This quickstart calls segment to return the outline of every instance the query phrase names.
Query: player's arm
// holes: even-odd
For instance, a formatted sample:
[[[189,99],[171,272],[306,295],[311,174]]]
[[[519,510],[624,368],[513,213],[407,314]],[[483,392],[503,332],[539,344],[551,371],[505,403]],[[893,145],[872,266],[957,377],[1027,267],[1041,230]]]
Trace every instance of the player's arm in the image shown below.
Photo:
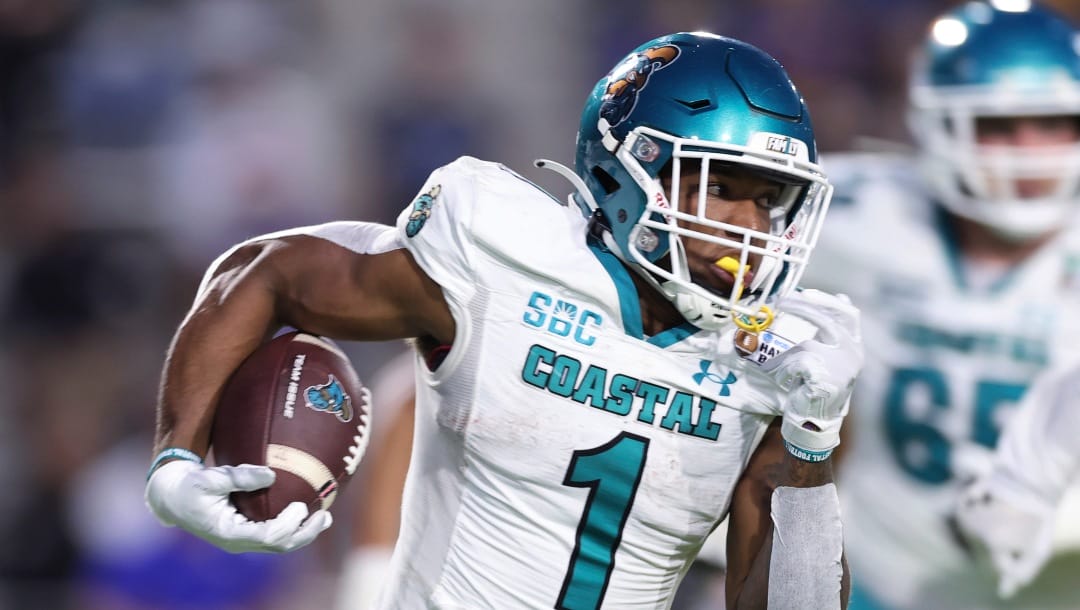
[[[732,609],[767,608],[771,590],[787,587],[798,589],[803,600],[818,599],[817,595],[836,598],[841,608],[846,608],[850,587],[848,567],[842,555],[830,558],[829,553],[841,549],[839,511],[836,507],[832,515],[817,515],[803,523],[795,523],[795,527],[804,527],[807,531],[793,532],[791,543],[806,544],[808,537],[815,546],[809,549],[790,549],[794,553],[810,551],[827,579],[798,580],[798,575],[771,574],[779,581],[770,585],[770,574],[773,570],[773,554],[787,552],[784,543],[776,544],[774,518],[785,518],[784,514],[773,514],[773,503],[777,489],[783,487],[793,491],[777,500],[800,502],[807,508],[823,503],[838,503],[832,483],[831,459],[814,463],[797,459],[786,450],[780,430],[780,421],[776,420],[767,430],[762,441],[752,456],[735,490],[729,516],[729,530],[727,542],[727,607]],[[819,587],[837,589],[821,592],[815,591]],[[775,606],[777,595],[784,595],[781,590],[773,593]],[[789,582],[778,582],[793,576],[797,579]],[[780,505],[781,512],[792,507]],[[827,539],[830,535],[836,537],[835,543]]]
[[[288,551],[309,543],[330,524],[330,515],[323,510],[309,516],[302,502],[288,506],[275,520],[253,523],[242,517],[228,499],[230,492],[259,490],[272,484],[275,476],[271,468],[247,465],[203,468],[215,407],[228,377],[252,351],[280,326],[293,326],[315,334],[354,340],[381,340],[406,337],[429,337],[441,343],[452,343],[455,325],[438,285],[419,269],[411,255],[403,248],[365,255],[317,237],[294,235],[254,241],[238,248],[217,265],[201,289],[192,308],[175,335],[164,369],[159,400],[155,447],[157,454],[147,484],[146,497],[149,507],[164,524],[179,526],[229,551]]]
[[[780,421],[770,425],[735,489],[729,530],[727,594],[729,608],[810,607],[824,610],[847,607],[848,574],[843,554],[839,501],[832,479],[831,454],[839,444],[841,424],[848,410],[849,397],[863,360],[858,311],[846,298],[810,289],[778,301],[778,310],[803,318],[817,326],[816,335],[768,361],[761,369],[771,375],[781,390]]]
[[[1080,363],[1067,363],[1042,374],[1025,394],[1015,413],[1004,425],[987,472],[981,474],[962,491],[955,507],[955,521],[962,539],[972,550],[988,555],[998,575],[998,594],[1003,598],[1010,598],[1035,578],[1052,555],[1055,526],[1063,497],[1080,473],[1080,448],[1075,439],[1080,426]]]
[[[311,333],[349,340],[379,340],[429,336],[444,344],[453,343],[454,322],[438,285],[426,276],[404,248],[372,255],[358,253],[318,237],[296,235],[251,243],[240,247],[218,266],[177,331],[167,357],[162,380],[155,450],[179,446],[205,456],[215,404],[230,373],[272,333],[283,326],[292,326]]]

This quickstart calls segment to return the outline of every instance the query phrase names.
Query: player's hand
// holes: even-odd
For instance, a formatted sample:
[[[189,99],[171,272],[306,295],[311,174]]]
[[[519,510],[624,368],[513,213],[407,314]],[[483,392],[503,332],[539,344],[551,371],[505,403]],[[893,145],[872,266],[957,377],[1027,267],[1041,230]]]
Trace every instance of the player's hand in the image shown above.
[[[307,506],[300,502],[291,503],[276,518],[262,522],[254,522],[241,515],[229,500],[230,492],[251,491],[267,487],[274,482],[275,472],[269,467],[248,465],[207,467],[192,461],[178,460],[163,464],[154,471],[147,483],[145,497],[148,507],[165,526],[177,526],[229,552],[287,552],[308,544],[333,523],[330,514],[323,509],[308,515]]]
[[[791,452],[802,459],[815,462],[825,459],[840,442],[839,434],[842,422],[847,413],[850,395],[863,363],[863,352],[858,311],[845,295],[833,295],[817,290],[803,290],[777,301],[777,310],[803,318],[818,328],[815,338],[801,343],[767,362],[763,367],[789,395],[784,406],[781,432]]]
[[[1012,493],[1007,486],[990,478],[983,478],[967,486],[961,493],[955,507],[951,522],[966,549],[975,556],[988,556],[998,576],[998,595],[1004,599],[1012,597],[1018,590],[1031,582],[1051,556],[1055,511],[1053,507],[1040,501],[1034,494]]]

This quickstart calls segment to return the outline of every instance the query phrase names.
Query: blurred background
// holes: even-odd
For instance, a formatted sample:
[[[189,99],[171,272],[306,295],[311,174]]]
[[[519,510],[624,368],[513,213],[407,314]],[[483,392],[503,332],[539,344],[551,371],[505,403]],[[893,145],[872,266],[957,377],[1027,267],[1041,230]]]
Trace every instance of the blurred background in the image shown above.
[[[143,506],[142,490],[150,453],[158,375],[171,334],[191,302],[200,275],[211,260],[233,242],[271,230],[338,219],[394,220],[432,169],[464,154],[503,162],[562,197],[569,185],[530,166],[536,156],[571,164],[580,108],[592,85],[623,55],[646,39],[671,31],[703,29],[737,37],[764,48],[786,66],[809,103],[823,152],[906,143],[903,115],[907,61],[932,16],[956,3],[926,0],[760,0],[755,2],[676,0],[290,0],[0,0],[0,384],[0,548],[0,609],[304,609],[329,607],[350,527],[346,515],[314,547],[286,556],[230,556],[182,533],[160,527]],[[347,346],[363,379],[404,348],[393,343]],[[1062,0],[1048,3],[1080,20],[1080,3]]]

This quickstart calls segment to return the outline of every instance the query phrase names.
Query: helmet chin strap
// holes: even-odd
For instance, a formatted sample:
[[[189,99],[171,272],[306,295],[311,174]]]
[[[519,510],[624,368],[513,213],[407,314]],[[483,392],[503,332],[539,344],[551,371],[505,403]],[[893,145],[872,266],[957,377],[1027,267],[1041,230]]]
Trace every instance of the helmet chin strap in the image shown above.
[[[720,330],[729,319],[730,311],[720,308],[713,302],[697,294],[683,290],[681,285],[673,281],[667,281],[660,285],[660,291],[674,306],[687,321],[701,329],[708,330]]]
[[[751,333],[757,333],[766,330],[774,320],[775,314],[771,307],[762,304],[755,315],[746,315],[721,307],[710,299],[685,289],[685,287],[673,281],[667,281],[660,285],[659,289],[687,321],[704,330],[721,330],[729,320],[736,326]]]
[[[708,299],[686,288],[684,284],[669,279],[658,286],[660,291],[675,307],[685,319],[699,328],[710,330],[718,330],[729,318],[731,312],[718,306]],[[672,275],[683,279],[688,284],[690,275],[682,240],[679,236],[672,234],[669,238],[669,259]]]

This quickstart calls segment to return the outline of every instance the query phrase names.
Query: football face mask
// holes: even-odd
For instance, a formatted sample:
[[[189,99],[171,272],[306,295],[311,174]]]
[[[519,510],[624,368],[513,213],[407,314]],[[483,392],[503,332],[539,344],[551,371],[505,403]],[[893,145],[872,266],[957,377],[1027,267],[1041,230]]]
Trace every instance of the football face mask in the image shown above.
[[[814,134],[804,102],[779,63],[759,49],[732,39],[705,34],[685,33],[658,38],[639,47],[597,84],[585,107],[578,137],[575,182],[579,185],[578,204],[604,229],[599,234],[605,245],[669,299],[689,322],[703,328],[718,328],[731,319],[762,329],[771,319],[767,304],[795,288],[813,249],[832,191],[817,161]],[[725,222],[708,211],[707,175],[718,166],[735,167],[773,177],[784,186],[766,226],[751,227]],[[731,276],[730,286],[703,283],[695,278],[693,252],[711,247],[727,253],[709,262]],[[686,165],[700,167],[701,177],[697,204],[678,206],[679,183]],[[672,188],[665,189],[660,178],[669,170]]]

